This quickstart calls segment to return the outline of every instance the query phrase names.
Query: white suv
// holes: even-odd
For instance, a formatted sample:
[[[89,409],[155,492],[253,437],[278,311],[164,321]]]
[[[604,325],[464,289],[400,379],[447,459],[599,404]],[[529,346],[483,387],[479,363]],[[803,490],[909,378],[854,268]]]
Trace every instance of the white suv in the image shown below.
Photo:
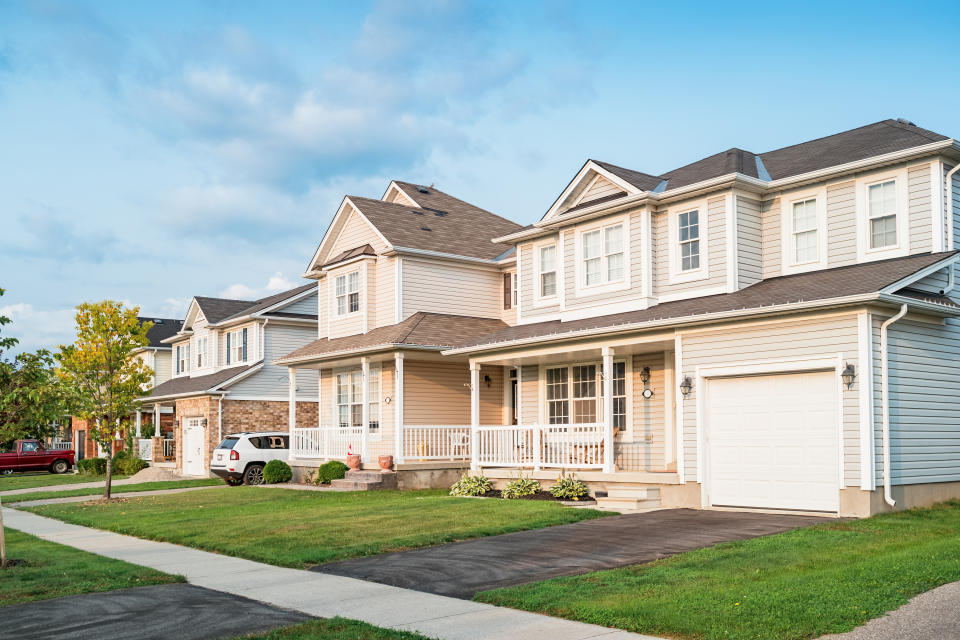
[[[258,485],[263,483],[263,470],[267,462],[277,459],[287,461],[289,452],[289,432],[273,431],[275,432],[244,432],[227,435],[213,453],[210,468],[211,472],[225,480],[227,484],[235,486],[241,484]]]

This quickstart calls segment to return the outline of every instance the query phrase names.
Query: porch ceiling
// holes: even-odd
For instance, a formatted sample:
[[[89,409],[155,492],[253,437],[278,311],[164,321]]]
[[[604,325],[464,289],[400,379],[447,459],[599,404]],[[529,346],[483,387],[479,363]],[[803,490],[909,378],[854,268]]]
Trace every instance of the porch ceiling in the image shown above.
[[[472,361],[488,365],[514,366],[519,363],[526,365],[560,363],[575,360],[600,360],[604,346],[612,348],[615,355],[644,354],[672,350],[674,346],[674,338],[672,333],[618,341],[601,339],[535,348],[520,349],[472,358]]]

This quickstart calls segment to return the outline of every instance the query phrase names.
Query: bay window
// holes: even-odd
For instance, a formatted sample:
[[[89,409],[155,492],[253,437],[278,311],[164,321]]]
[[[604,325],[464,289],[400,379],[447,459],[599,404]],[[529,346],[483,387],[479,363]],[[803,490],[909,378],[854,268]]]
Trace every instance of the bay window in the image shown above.
[[[335,287],[337,311],[337,315],[346,315],[352,313],[358,312],[360,308],[359,295],[359,271],[355,271],[350,273],[337,276],[335,280]]]

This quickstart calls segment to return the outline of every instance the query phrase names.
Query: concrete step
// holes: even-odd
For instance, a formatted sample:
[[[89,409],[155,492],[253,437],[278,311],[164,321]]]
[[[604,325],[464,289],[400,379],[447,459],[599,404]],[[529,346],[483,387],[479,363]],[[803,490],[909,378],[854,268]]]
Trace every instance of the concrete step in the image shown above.
[[[618,510],[626,510],[651,509],[660,507],[660,502],[659,498],[653,499],[633,499],[623,498],[597,497],[597,506]]]
[[[331,487],[336,489],[360,491],[369,490],[396,489],[398,485],[397,476],[396,472],[383,473],[375,471],[351,471],[346,472],[344,479],[339,479],[331,481]]]
[[[659,487],[636,486],[622,485],[609,485],[607,489],[607,497],[618,499],[654,499],[659,500],[660,492]]]

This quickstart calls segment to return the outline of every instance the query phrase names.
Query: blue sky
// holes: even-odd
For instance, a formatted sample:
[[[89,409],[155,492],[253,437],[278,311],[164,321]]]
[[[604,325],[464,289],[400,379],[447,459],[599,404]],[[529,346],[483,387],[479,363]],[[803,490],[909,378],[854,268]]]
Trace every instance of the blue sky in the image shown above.
[[[84,300],[115,299],[139,305],[145,315],[181,316],[193,294],[253,298],[296,284],[344,193],[379,197],[392,177],[429,184],[523,224],[539,218],[588,156],[656,174],[734,146],[760,152],[896,116],[948,135],[960,135],[960,86],[956,82],[955,6],[947,3],[904,4],[813,2],[781,10],[771,3],[381,2],[0,2],[0,287],[8,289],[0,304],[24,350],[71,341],[73,307]]]

